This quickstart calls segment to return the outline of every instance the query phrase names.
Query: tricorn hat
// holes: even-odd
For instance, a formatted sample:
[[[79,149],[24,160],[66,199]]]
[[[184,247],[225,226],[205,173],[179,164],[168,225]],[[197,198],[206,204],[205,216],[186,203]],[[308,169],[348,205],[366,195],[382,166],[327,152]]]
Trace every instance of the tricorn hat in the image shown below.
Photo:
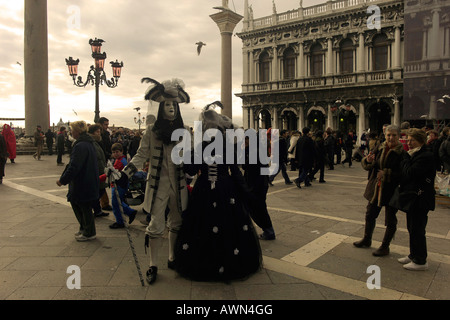
[[[189,95],[184,91],[184,83],[181,79],[177,79],[167,80],[161,83],[153,79],[149,78],[144,78],[140,81],[143,83],[149,83],[154,84],[148,88],[145,95],[145,100],[151,100],[159,103],[165,101],[174,101],[180,103],[189,103],[190,99]]]

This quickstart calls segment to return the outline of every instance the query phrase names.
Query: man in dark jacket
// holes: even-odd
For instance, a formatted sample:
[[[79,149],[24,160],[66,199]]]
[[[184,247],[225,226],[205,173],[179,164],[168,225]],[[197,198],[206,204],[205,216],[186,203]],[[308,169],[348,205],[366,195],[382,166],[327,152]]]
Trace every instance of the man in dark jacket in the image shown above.
[[[108,130],[109,124],[109,119],[105,118],[106,117],[101,117],[98,122],[98,124],[102,127],[101,136],[101,144],[100,144],[104,152],[106,162],[108,162],[112,157],[111,149],[112,145],[110,134]],[[108,194],[106,191],[101,198],[100,201],[101,208],[104,210],[112,210],[112,206],[110,204]]]
[[[352,165],[352,151],[356,142],[356,136],[352,133],[354,132],[350,130],[344,142],[344,148],[346,155],[346,157],[342,163],[343,166],[344,164],[344,163],[348,162],[350,168]]]
[[[288,161],[287,157],[288,153],[287,140],[288,131],[286,130],[281,130],[280,132],[279,147],[279,164],[278,171],[273,175],[269,177],[269,183],[272,187],[273,185],[272,183],[276,176],[280,171],[281,170],[286,185],[289,185],[293,183],[290,179],[287,173],[286,166],[286,165]]]
[[[98,200],[99,186],[99,174],[96,151],[94,145],[94,139],[87,134],[87,124],[83,121],[78,121],[71,124],[72,134],[76,141],[74,144],[69,163],[57,183],[60,186],[69,184],[69,190],[67,196],[68,201],[70,202],[76,217],[80,225],[80,230],[75,236],[76,241],[87,241],[96,239],[96,233],[94,216],[92,212],[92,206],[94,201]]]
[[[324,145],[325,147],[328,159],[327,164],[328,162],[329,170],[334,170],[334,156],[335,152],[336,140],[332,133],[333,133],[331,128],[327,128],[325,135]]]
[[[66,128],[63,126],[62,126],[57,136],[57,142],[56,146],[57,152],[57,165],[60,166],[64,165],[64,163],[62,161],[62,156],[64,155],[66,138]]]
[[[49,128],[45,134],[46,139],[46,143],[48,150],[48,155],[53,155],[53,147],[55,135],[50,128]]]
[[[316,155],[316,151],[314,143],[310,135],[310,128],[306,127],[302,130],[303,135],[299,139],[297,143],[296,150],[296,157],[297,164],[299,168],[299,174],[298,178],[294,180],[295,183],[298,188],[301,188],[300,183],[304,182],[307,187],[311,186],[310,180],[308,175],[314,163]]]

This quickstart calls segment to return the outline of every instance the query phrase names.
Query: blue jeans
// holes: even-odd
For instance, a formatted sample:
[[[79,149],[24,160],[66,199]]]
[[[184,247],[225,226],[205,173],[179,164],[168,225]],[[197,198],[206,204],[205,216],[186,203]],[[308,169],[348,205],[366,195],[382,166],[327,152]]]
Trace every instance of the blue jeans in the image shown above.
[[[114,215],[118,224],[124,224],[124,221],[121,212],[119,204],[117,198],[115,190],[115,187],[112,187],[112,206]],[[130,214],[134,212],[134,210],[132,209],[125,203],[124,198],[126,191],[127,190],[122,188],[118,186],[117,185],[117,190],[119,194],[120,200],[122,204],[124,214],[129,216]]]

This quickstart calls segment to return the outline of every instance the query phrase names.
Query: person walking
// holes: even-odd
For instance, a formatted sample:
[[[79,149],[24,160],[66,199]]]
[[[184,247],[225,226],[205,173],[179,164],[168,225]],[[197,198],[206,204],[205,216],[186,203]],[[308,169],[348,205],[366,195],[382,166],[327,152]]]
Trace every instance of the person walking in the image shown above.
[[[320,171],[319,182],[319,183],[323,183],[327,182],[324,179],[325,163],[328,157],[325,147],[324,142],[324,137],[323,139],[324,134],[323,131],[318,130],[315,134],[315,140],[314,140],[316,151],[315,161],[314,166],[310,173],[309,172],[309,177],[310,181],[314,180],[315,178],[315,174]]]
[[[413,128],[408,131],[407,141],[409,148],[406,158],[401,163],[401,181],[396,193],[399,198],[393,198],[391,202],[400,210],[406,212],[407,228],[409,233],[410,255],[398,259],[405,269],[415,271],[423,271],[428,269],[427,256],[426,227],[428,220],[428,211],[435,211],[435,191],[434,186],[436,171],[433,153],[426,148],[427,135],[422,129]]]
[[[45,137],[41,127],[42,126],[38,125],[34,134],[34,140],[35,140],[34,144],[36,148],[36,153],[33,155],[34,159],[39,160],[41,160],[41,155],[43,150],[44,138]]]
[[[325,133],[325,138],[324,143],[326,154],[328,158],[327,164],[328,163],[329,170],[334,170],[334,159],[336,142],[335,138],[332,133],[333,133],[331,128],[327,128],[326,132]]]
[[[87,133],[87,124],[82,120],[71,123],[72,134],[75,141],[70,157],[70,161],[66,168],[59,179],[56,183],[58,186],[69,185],[67,199],[70,204],[79,223],[79,231],[75,235],[76,241],[88,241],[96,239],[95,217],[92,213],[92,205],[94,201],[98,200],[99,180],[99,176],[96,152],[94,145],[94,141]]]
[[[302,130],[303,135],[299,139],[297,143],[296,152],[296,161],[299,168],[298,179],[297,177],[294,181],[298,188],[301,188],[300,183],[305,182],[305,187],[310,187],[311,185],[309,177],[309,174],[316,159],[316,151],[313,140],[312,141],[310,128],[306,127]]]
[[[289,144],[288,155],[288,159],[291,167],[290,171],[296,171],[297,168],[295,159],[297,142],[301,135],[299,131],[295,131],[291,136]]]
[[[344,165],[347,161],[349,164],[349,168],[352,167],[352,151],[354,148],[355,143],[356,145],[356,137],[353,132],[354,131],[350,130],[345,140],[344,141],[344,149],[346,156],[346,158],[342,161],[342,165]]]
[[[65,164],[62,162],[62,158],[64,154],[66,142],[66,127],[62,126],[61,128],[60,126],[60,130],[58,133],[56,141],[57,157],[57,164],[58,166],[62,166]]]
[[[364,237],[360,240],[353,243],[355,247],[362,248],[371,246],[372,242],[372,236],[376,225],[376,221],[382,208],[385,207],[385,220],[386,230],[381,245],[377,250],[373,252],[373,256],[384,256],[390,253],[389,247],[397,229],[397,209],[389,205],[393,193],[400,181],[401,175],[401,169],[400,164],[405,156],[405,152],[402,145],[399,141],[400,133],[399,127],[394,125],[389,125],[386,129],[385,136],[386,140],[375,152],[371,152],[361,162],[362,167],[369,172],[369,178],[364,195],[365,198],[369,201],[366,209],[365,220]]]
[[[16,138],[15,134],[11,128],[7,123],[3,127],[2,134],[5,140],[7,151],[9,155],[8,158],[9,158],[11,163],[15,163],[16,155]]]
[[[111,149],[112,145],[111,138],[109,130],[109,119],[105,117],[101,117],[98,122],[102,129],[101,134],[101,146],[104,152],[106,162],[107,162],[112,158]],[[100,202],[102,210],[111,210],[113,209],[111,205],[109,199],[108,194],[106,191],[102,196],[100,200]]]
[[[51,129],[49,128],[47,132],[45,134],[46,143],[48,151],[48,155],[53,155],[53,148],[54,140],[55,136]]]
[[[4,183],[3,182],[3,178],[5,175],[5,168],[8,156],[6,140],[2,134],[0,134],[0,184]]]
[[[288,134],[288,130],[281,130],[280,132],[279,145],[279,166],[277,172],[273,174],[273,175],[269,177],[269,185],[273,186],[273,182],[275,178],[281,170],[281,172],[283,177],[285,181],[285,184],[288,185],[293,184],[293,183],[290,179],[287,173],[286,166],[288,159],[287,160],[288,152],[287,143],[286,139]]]

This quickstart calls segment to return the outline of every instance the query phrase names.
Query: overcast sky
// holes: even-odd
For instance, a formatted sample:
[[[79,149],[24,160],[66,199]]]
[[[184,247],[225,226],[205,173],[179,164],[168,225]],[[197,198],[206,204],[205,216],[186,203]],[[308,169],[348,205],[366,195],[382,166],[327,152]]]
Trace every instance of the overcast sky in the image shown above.
[[[93,63],[88,42],[95,37],[105,40],[102,50],[107,53],[105,69],[108,78],[113,77],[109,61],[124,61],[124,66],[118,88],[111,89],[104,85],[100,88],[100,115],[109,118],[111,125],[137,128],[133,118],[138,115],[134,108],[141,107],[142,117],[147,114],[148,104],[143,98],[148,85],[140,82],[143,77],[153,78],[161,82],[171,78],[181,78],[185,83],[185,89],[191,97],[191,104],[182,104],[182,115],[186,125],[193,125],[204,105],[220,99],[220,53],[221,45],[219,29],[209,16],[217,12],[213,7],[222,5],[220,0],[48,0],[49,91],[50,109],[50,123],[57,123],[60,119],[73,121],[82,120],[92,123],[94,116],[95,89],[90,85],[85,88],[74,87],[64,60],[70,56],[80,59],[79,74],[85,80],[90,67]],[[22,0],[0,0],[0,118],[24,118],[24,92],[23,68],[23,64],[24,5]],[[233,121],[242,126],[242,101],[234,95],[241,92],[242,76],[242,41],[236,35],[232,40],[233,50]],[[272,15],[272,0],[248,0],[253,8],[255,18]],[[275,0],[277,13],[299,8],[299,0]],[[244,0],[229,0],[229,8],[244,15]],[[325,2],[324,0],[303,0],[303,7]],[[197,55],[195,42],[205,42],[201,55]],[[235,32],[242,32],[242,21],[236,27]],[[15,121],[14,125],[24,126],[24,122]]]

